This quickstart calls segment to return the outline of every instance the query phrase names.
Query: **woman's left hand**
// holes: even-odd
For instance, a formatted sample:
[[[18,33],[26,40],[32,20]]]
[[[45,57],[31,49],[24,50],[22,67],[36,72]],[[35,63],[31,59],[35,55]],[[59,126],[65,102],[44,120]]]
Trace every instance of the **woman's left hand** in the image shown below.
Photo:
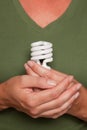
[[[79,94],[79,90],[81,86],[82,85],[73,80],[74,81],[69,84],[68,83],[66,87],[67,89],[61,94],[60,95],[60,96],[54,100],[52,100],[49,104],[49,110],[51,111],[46,110],[45,112],[40,115],[40,117],[55,118],[57,118],[62,115],[68,112],[68,111],[72,105],[74,101],[78,98]],[[27,74],[35,76],[46,77],[44,78],[49,78],[56,81],[58,85],[59,84],[61,83],[64,82],[64,80],[68,75],[62,73],[54,70],[52,69],[49,70],[44,68],[41,66],[32,61],[27,62],[25,65],[24,64]],[[40,91],[39,89],[38,91]],[[50,92],[50,89],[49,90]],[[59,105],[60,104],[62,105]]]

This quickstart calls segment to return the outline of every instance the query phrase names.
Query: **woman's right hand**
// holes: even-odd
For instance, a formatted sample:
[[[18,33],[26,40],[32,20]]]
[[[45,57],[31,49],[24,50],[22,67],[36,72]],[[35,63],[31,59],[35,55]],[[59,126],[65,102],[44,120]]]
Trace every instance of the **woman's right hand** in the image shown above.
[[[38,99],[42,97],[42,95],[35,93],[34,90],[36,88],[42,89],[42,90],[54,87],[55,85],[56,87],[56,82],[52,80],[43,78],[42,77],[38,77],[26,75],[21,75],[23,76],[17,76],[13,77],[6,81],[0,84],[0,110],[6,109],[7,108],[12,107],[18,110],[19,111],[21,111],[28,114],[29,115],[33,116],[31,112],[32,107],[32,103],[35,107],[39,105],[38,104],[39,100],[35,100],[37,99],[34,97],[38,97]],[[45,96],[44,97],[45,99]]]

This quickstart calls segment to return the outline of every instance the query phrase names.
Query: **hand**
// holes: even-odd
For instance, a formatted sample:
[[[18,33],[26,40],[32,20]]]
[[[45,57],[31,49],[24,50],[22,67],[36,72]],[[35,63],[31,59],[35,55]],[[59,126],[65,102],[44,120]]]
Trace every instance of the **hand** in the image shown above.
[[[60,72],[56,71],[52,69],[48,70],[50,69],[46,69],[40,65],[39,65],[32,61],[28,61],[28,62],[24,64],[24,66],[26,70],[26,72],[28,75],[37,76],[48,78],[49,77],[51,79],[53,79],[58,83],[64,79],[67,75]],[[37,88],[35,89],[34,90],[38,92],[39,91],[41,90]]]
[[[53,87],[56,85],[56,84],[57,83],[52,80],[47,79],[39,77],[30,76],[26,75],[21,75],[23,76],[17,76],[10,79],[0,84],[0,108],[1,110],[11,107],[15,108],[20,111],[27,113],[27,114],[32,116],[31,112],[31,108],[32,104],[36,103],[35,104],[37,107],[38,105],[39,98],[43,95],[38,94],[38,95],[32,90],[36,87],[37,88],[45,89]],[[38,98],[37,100],[35,99]]]
[[[24,64],[24,66],[28,75],[37,76],[39,76],[47,78],[50,77],[48,78],[53,79],[58,82],[62,81],[62,80],[68,75],[61,72],[51,69],[50,70],[45,68],[40,65],[39,65],[33,61],[28,61],[28,62]]]
[[[28,74],[31,75],[38,76],[42,76],[47,78],[48,77],[51,79],[53,79],[58,83],[62,82],[65,77],[66,79],[67,75],[65,74],[63,74],[54,70],[51,69],[51,70],[46,69],[37,64],[33,62],[27,62],[29,63],[25,64],[25,68]],[[68,108],[70,108],[71,105],[79,95],[78,90],[80,89],[81,85],[82,84],[76,83],[77,84],[71,83],[69,84],[67,84],[66,88],[68,89],[66,90],[65,90],[63,94],[62,95],[60,94],[61,95],[57,98],[56,102],[55,102],[57,107],[60,107],[59,106],[59,104],[62,104],[60,103],[63,102],[63,101],[66,95],[70,94],[69,99],[66,101],[66,104],[68,104]],[[56,112],[56,117],[57,117],[63,114],[68,111],[68,109],[66,110],[65,108],[61,114],[61,110],[59,113],[60,108],[59,108],[57,108]],[[72,97],[77,97],[73,99],[72,103],[70,102],[69,104],[68,101],[70,98],[71,101]],[[53,116],[51,115],[53,114],[48,113],[48,110],[47,112],[49,117]],[[58,101],[57,100],[59,100],[60,102],[58,105]],[[53,106],[54,108],[55,109],[55,105]],[[61,101],[59,99],[61,99],[63,100]],[[52,110],[51,113],[53,112]],[[53,111],[55,112],[55,110]],[[77,91],[74,91],[75,90]],[[72,93],[74,94],[71,94]],[[46,118],[46,115],[45,116]]]
[[[71,82],[71,81],[70,77],[68,77],[66,78],[55,87],[55,89],[56,91],[53,90],[54,88],[52,88],[52,97],[50,101],[43,105],[42,106],[41,108],[44,109],[44,112],[39,115],[39,117],[51,118],[55,118],[54,119],[59,117],[66,113],[67,113],[67,111],[71,108],[72,104],[79,95],[79,93],[77,92],[81,86],[80,84],[77,84],[73,86],[70,87],[72,88],[67,89],[67,86],[69,86]]]

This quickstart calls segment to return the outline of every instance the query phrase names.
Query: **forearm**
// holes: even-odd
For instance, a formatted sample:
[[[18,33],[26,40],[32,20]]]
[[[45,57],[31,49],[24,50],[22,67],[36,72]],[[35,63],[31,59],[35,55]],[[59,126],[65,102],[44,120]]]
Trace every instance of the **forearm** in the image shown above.
[[[77,99],[73,104],[71,108],[68,112],[68,114],[69,114],[78,118],[87,122],[87,89],[83,87],[81,87],[80,91],[80,95]]]
[[[0,111],[4,110],[5,109],[9,107],[6,105],[6,98],[3,85],[1,83],[0,85]]]

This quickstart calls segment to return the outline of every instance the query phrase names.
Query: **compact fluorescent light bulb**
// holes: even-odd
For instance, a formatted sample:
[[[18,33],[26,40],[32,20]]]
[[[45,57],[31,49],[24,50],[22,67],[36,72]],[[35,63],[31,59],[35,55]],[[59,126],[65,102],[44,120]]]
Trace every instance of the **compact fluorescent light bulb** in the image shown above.
[[[36,62],[46,68],[50,69],[50,66],[47,65],[48,62],[52,62],[53,60],[52,55],[53,57],[53,53],[51,52],[53,52],[52,43],[45,41],[39,41],[37,42],[33,42],[31,45],[31,60],[35,61]]]

